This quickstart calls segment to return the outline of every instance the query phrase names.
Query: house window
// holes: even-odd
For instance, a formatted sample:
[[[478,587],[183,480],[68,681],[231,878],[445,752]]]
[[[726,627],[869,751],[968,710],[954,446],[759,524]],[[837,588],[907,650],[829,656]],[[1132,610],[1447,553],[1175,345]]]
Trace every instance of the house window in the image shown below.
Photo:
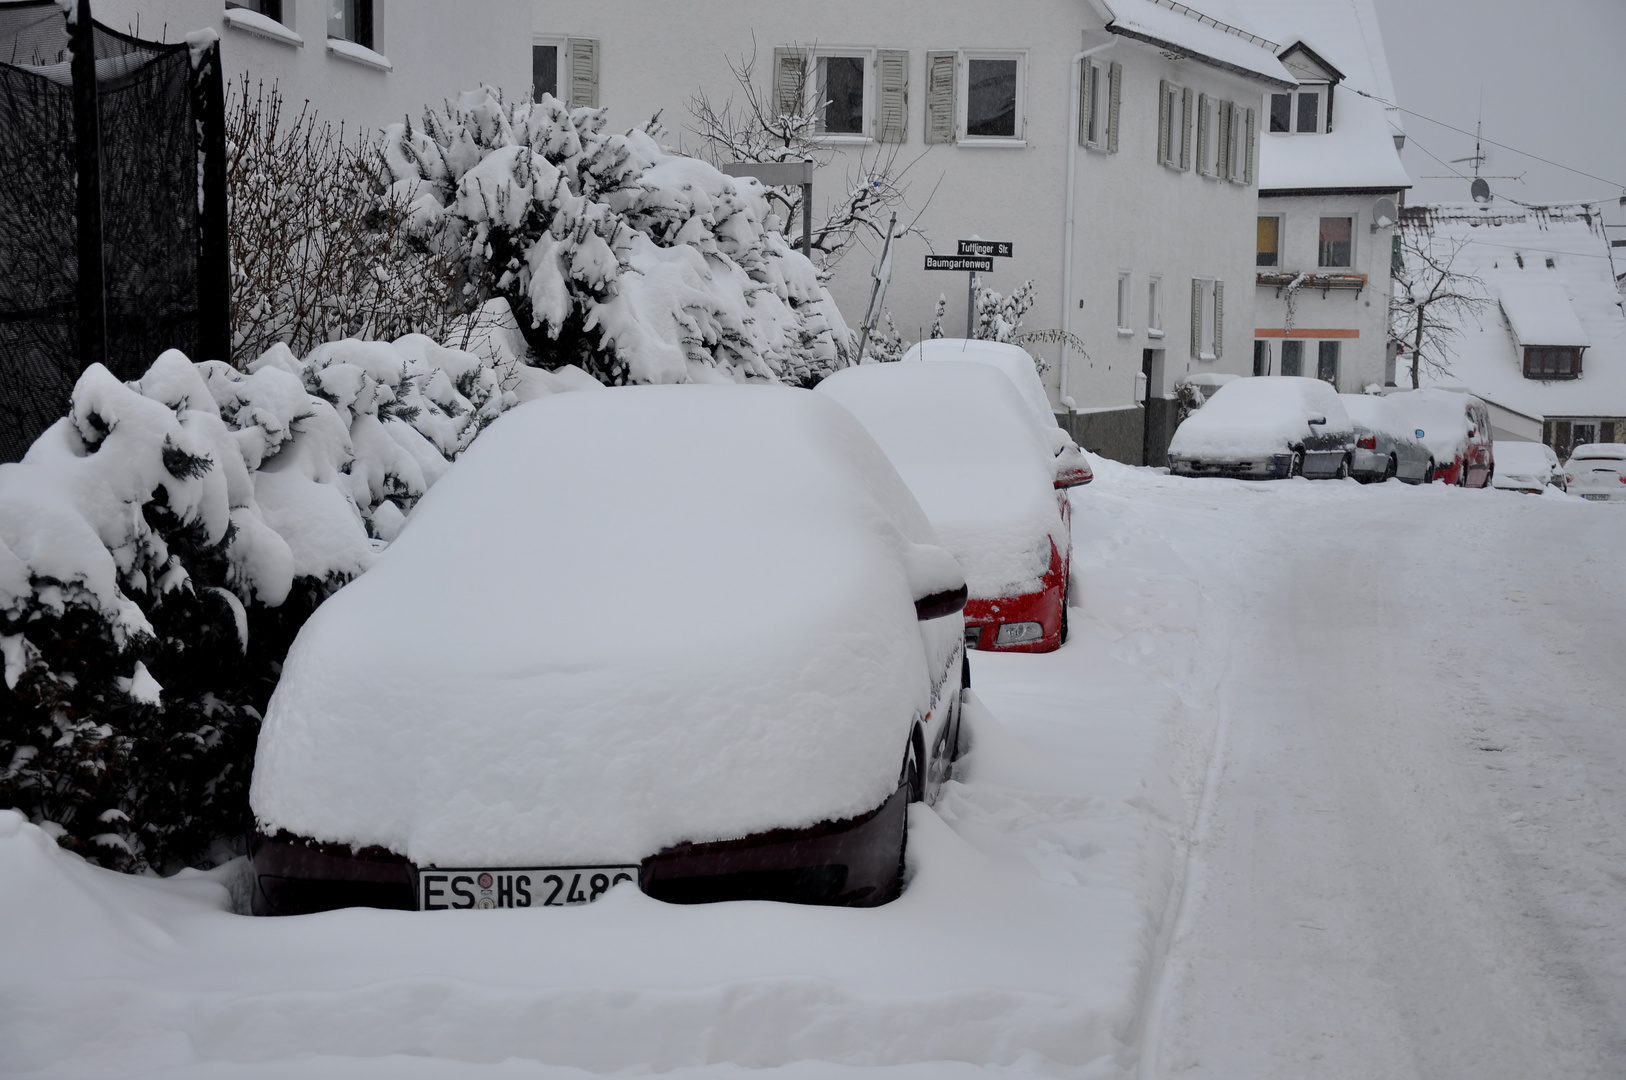
[[[1336,387],[1338,382],[1340,351],[1341,341],[1319,341],[1318,349],[1317,378],[1331,384]]]
[[[229,9],[242,9],[255,12],[280,23],[283,23],[283,0],[226,0],[225,7]]]
[[[1268,340],[1259,339],[1254,341],[1253,368],[1253,376],[1269,376],[1271,369],[1271,355],[1270,344]]]
[[[1161,287],[1161,278],[1153,277],[1149,280],[1148,289],[1148,308],[1147,323],[1149,336],[1161,338],[1163,334],[1163,317]]]
[[[540,101],[545,94],[562,100],[559,84],[561,45],[555,41],[546,43],[534,43],[532,50],[532,101]]]
[[[1018,56],[985,56],[969,55],[966,61],[965,108],[963,130],[967,139],[1016,139],[1022,132],[1022,61]]]
[[[1200,94],[1197,121],[1197,140],[1198,170],[1201,176],[1218,177],[1221,144],[1220,117],[1221,102],[1206,94]]]
[[[1347,268],[1352,266],[1353,217],[1321,217],[1319,229],[1318,266],[1324,268]]]
[[[373,0],[329,0],[328,37],[349,41],[369,49],[375,48]]]
[[[1330,100],[1330,88],[1327,84],[1303,83],[1297,92],[1275,93],[1270,96],[1269,132],[1281,134],[1315,134],[1325,131],[1325,106]]]
[[[1126,334],[1133,333],[1131,325],[1132,320],[1131,311],[1131,274],[1127,272],[1122,272],[1118,274],[1117,285],[1117,326],[1120,333]]]
[[[817,130],[820,134],[861,136],[866,134],[867,100],[868,95],[867,74],[870,65],[865,55],[833,55],[821,55],[816,58],[815,87],[818,96],[815,105]]]
[[[1160,86],[1158,153],[1160,163],[1178,169],[1189,169],[1190,151],[1190,132],[1194,104],[1189,90],[1163,81]]]
[[[1223,282],[1210,279],[1192,279],[1191,350],[1193,358],[1204,361],[1215,361],[1223,354]]]
[[[1529,379],[1550,380],[1575,379],[1581,375],[1583,349],[1578,347],[1527,346],[1524,350],[1524,376]]]
[[[1276,267],[1280,265],[1281,218],[1276,216],[1259,216],[1257,220],[1257,232],[1256,265],[1260,267]]]
[[[1100,64],[1087,61],[1083,75],[1084,84],[1083,89],[1085,107],[1084,124],[1085,143],[1089,146],[1100,146],[1105,140],[1106,116],[1106,103],[1103,99],[1106,80],[1104,70]]]
[[[1281,375],[1297,377],[1302,375],[1303,348],[1303,341],[1294,339],[1284,339],[1281,354]]]

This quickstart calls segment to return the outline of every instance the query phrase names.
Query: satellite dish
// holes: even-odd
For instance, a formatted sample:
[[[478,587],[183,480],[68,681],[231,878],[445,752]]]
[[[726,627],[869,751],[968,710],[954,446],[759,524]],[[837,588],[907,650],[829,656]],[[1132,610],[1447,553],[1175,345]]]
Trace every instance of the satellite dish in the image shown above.
[[[1491,201],[1491,191],[1487,179],[1476,177],[1471,184],[1471,195],[1476,202],[1487,203]]]
[[[1374,226],[1378,228],[1386,228],[1395,224],[1398,219],[1398,209],[1394,199],[1388,197],[1378,198],[1373,205],[1371,213]]]

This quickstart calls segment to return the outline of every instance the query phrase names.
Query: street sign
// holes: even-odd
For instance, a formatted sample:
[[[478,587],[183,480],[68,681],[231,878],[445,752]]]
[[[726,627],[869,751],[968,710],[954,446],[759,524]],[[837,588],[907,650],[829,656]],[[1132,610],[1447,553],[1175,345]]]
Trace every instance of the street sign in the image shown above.
[[[958,240],[958,254],[962,256],[1013,257],[1013,244],[1009,242],[974,240]]]
[[[927,270],[985,272],[993,272],[993,259],[989,257],[954,255],[926,255],[924,268]]]

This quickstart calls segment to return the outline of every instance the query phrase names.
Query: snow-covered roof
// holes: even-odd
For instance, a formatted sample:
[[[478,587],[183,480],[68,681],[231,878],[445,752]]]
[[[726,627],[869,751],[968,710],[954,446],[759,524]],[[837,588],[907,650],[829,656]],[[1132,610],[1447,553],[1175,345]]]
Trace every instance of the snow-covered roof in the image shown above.
[[[1402,214],[1402,228],[1417,239],[1431,237],[1436,249],[1448,252],[1450,244],[1467,241],[1454,263],[1456,271],[1480,278],[1490,299],[1503,298],[1503,305],[1490,304],[1461,328],[1449,374],[1432,380],[1444,385],[1462,384],[1489,402],[1536,417],[1565,416],[1626,416],[1626,323],[1602,218],[1596,205],[1572,204],[1529,208],[1496,201],[1490,204],[1443,204],[1409,207]],[[1520,340],[1502,314],[1510,293],[1522,319],[1521,302],[1544,295],[1551,298],[1552,312],[1527,314],[1532,321],[1566,318],[1556,299],[1561,295],[1589,345],[1579,379],[1543,381],[1524,378]],[[1524,341],[1528,344],[1564,344],[1560,342]]]
[[[1591,340],[1575,314],[1567,291],[1558,283],[1511,280],[1502,284],[1499,290],[1500,306],[1519,345],[1590,346]]]
[[[1196,0],[1195,6],[1168,0],[1101,0],[1113,16],[1106,26],[1109,31],[1161,46],[1188,57],[1279,86],[1297,85],[1293,77],[1276,58],[1277,44],[1251,31],[1234,8],[1232,0]]]
[[[1385,100],[1394,101],[1394,90],[1373,0],[1231,0],[1247,26],[1260,35],[1279,43],[1281,52],[1300,42],[1345,75],[1345,86],[1371,93]],[[1340,107],[1344,95],[1338,94]]]

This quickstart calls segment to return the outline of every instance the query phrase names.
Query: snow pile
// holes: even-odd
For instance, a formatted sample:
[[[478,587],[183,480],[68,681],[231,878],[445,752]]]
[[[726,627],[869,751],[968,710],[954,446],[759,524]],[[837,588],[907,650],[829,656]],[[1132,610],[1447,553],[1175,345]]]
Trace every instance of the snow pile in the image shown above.
[[[1352,423],[1339,395],[1329,384],[1317,379],[1297,377],[1242,378],[1219,387],[1198,412],[1193,413],[1177,428],[1168,453],[1198,459],[1245,457],[1289,452],[1308,438],[1353,433]],[[1310,419],[1325,418],[1325,424],[1310,425]]]
[[[1385,396],[1386,406],[1405,434],[1410,434],[1425,446],[1435,461],[1443,467],[1455,461],[1467,446],[1471,421],[1467,411],[1470,396],[1460,391],[1426,387],[1420,390],[1403,391]],[[1423,430],[1423,436],[1415,436],[1416,430]]]
[[[610,134],[603,110],[567,109],[551,96],[507,105],[488,87],[425,110],[421,126],[406,122],[386,128],[384,156],[397,196],[410,203],[421,232],[464,252],[472,290],[507,298],[534,353],[548,368],[575,362],[607,384],[765,380],[812,381],[846,362],[850,335],[811,262],[789,247],[781,233],[769,228],[768,206],[759,183],[728,177],[707,163],[671,152],[657,143],[652,128]]]
[[[930,524],[879,449],[845,410],[814,394],[782,387],[638,387],[531,402],[497,421],[421,504],[410,525],[371,572],[322,605],[293,646],[262,730],[251,800],[260,825],[328,841],[381,845],[426,865],[632,863],[677,841],[706,841],[855,815],[876,808],[896,787],[909,729],[960,632],[958,620],[933,620],[938,638],[924,651],[909,577],[935,589],[959,583],[916,548],[936,543]],[[501,588],[469,587],[473,565]]]
[[[994,598],[1036,591],[1051,562],[1052,546],[1065,553],[1069,544],[1057,506],[1052,470],[1053,453],[1009,378],[981,363],[945,363],[868,365],[836,373],[817,387],[853,412],[882,447],[925,510],[942,541],[961,563],[972,597]]]

